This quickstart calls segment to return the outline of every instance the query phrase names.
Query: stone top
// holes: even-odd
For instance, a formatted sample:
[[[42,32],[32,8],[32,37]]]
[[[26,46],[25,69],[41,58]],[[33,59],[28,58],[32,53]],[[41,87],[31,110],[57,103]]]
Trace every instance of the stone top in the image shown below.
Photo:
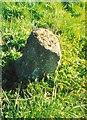
[[[35,39],[36,38],[42,47],[43,46],[47,49],[52,51],[50,52],[54,52],[58,54],[59,54],[60,48],[59,44],[58,39],[50,30],[42,28],[37,28],[39,29],[34,30],[32,33]]]

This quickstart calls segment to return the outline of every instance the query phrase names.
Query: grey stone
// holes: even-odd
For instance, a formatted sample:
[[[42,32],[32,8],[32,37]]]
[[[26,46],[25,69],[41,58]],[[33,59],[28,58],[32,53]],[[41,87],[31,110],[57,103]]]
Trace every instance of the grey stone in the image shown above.
[[[61,58],[61,54],[59,42],[57,38],[52,32],[47,29],[41,28],[39,28],[37,29],[31,33],[27,41],[27,43],[24,49],[23,56],[20,58],[16,60],[15,65],[16,72],[17,76],[21,79],[34,79],[42,77],[44,74],[45,72],[45,74],[53,72],[58,68],[58,65]]]

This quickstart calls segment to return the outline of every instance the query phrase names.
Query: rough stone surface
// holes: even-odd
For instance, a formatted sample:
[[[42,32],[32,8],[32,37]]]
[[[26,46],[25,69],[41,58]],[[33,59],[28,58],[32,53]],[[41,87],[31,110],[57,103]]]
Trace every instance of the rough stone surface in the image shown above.
[[[16,59],[15,66],[17,76],[21,79],[34,79],[42,77],[45,72],[45,74],[53,72],[57,69],[61,56],[61,54],[59,42],[56,36],[50,31],[47,29],[40,28],[36,29],[36,30],[32,32],[27,41],[27,43],[24,50],[23,55],[22,57],[17,60]]]

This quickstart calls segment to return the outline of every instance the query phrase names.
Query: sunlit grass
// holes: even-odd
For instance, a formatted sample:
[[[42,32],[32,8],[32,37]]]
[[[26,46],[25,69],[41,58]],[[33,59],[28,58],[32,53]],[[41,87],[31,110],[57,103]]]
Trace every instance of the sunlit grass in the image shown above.
[[[12,62],[22,55],[22,51],[24,48],[27,41],[27,39],[30,34],[32,30],[38,27],[42,27],[50,29],[58,38],[61,46],[62,56],[61,64],[60,65],[58,71],[55,71],[55,73],[49,74],[46,79],[44,76],[41,80],[37,81],[31,81],[30,79],[26,89],[22,88],[21,89],[22,84],[20,80],[19,81],[17,87],[13,90],[8,91],[4,89],[2,91],[3,96],[2,97],[2,116],[6,118],[86,118],[86,110],[87,110],[85,106],[86,104],[86,88],[85,83],[86,85],[85,74],[85,51],[84,53],[85,47],[85,7],[84,3],[72,3],[69,8],[68,11],[63,4],[63,3],[54,2],[32,3],[20,3],[8,2],[4,3],[3,1],[2,6],[2,35],[3,41],[2,50],[2,63],[3,67],[8,66],[9,62]],[[7,81],[6,77],[7,69],[3,69],[3,75],[4,73],[3,82]]]

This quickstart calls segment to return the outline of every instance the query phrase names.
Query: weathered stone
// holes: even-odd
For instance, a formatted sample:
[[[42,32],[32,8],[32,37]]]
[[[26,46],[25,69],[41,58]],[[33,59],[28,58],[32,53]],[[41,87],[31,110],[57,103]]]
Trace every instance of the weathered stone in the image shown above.
[[[45,74],[53,72],[57,69],[61,56],[61,54],[59,42],[56,36],[50,31],[47,29],[39,28],[37,29],[31,33],[30,37],[28,38],[27,43],[24,50],[23,55],[22,57],[17,60],[16,59],[15,66],[17,76],[21,79],[34,79],[38,77],[42,77],[45,72]]]

